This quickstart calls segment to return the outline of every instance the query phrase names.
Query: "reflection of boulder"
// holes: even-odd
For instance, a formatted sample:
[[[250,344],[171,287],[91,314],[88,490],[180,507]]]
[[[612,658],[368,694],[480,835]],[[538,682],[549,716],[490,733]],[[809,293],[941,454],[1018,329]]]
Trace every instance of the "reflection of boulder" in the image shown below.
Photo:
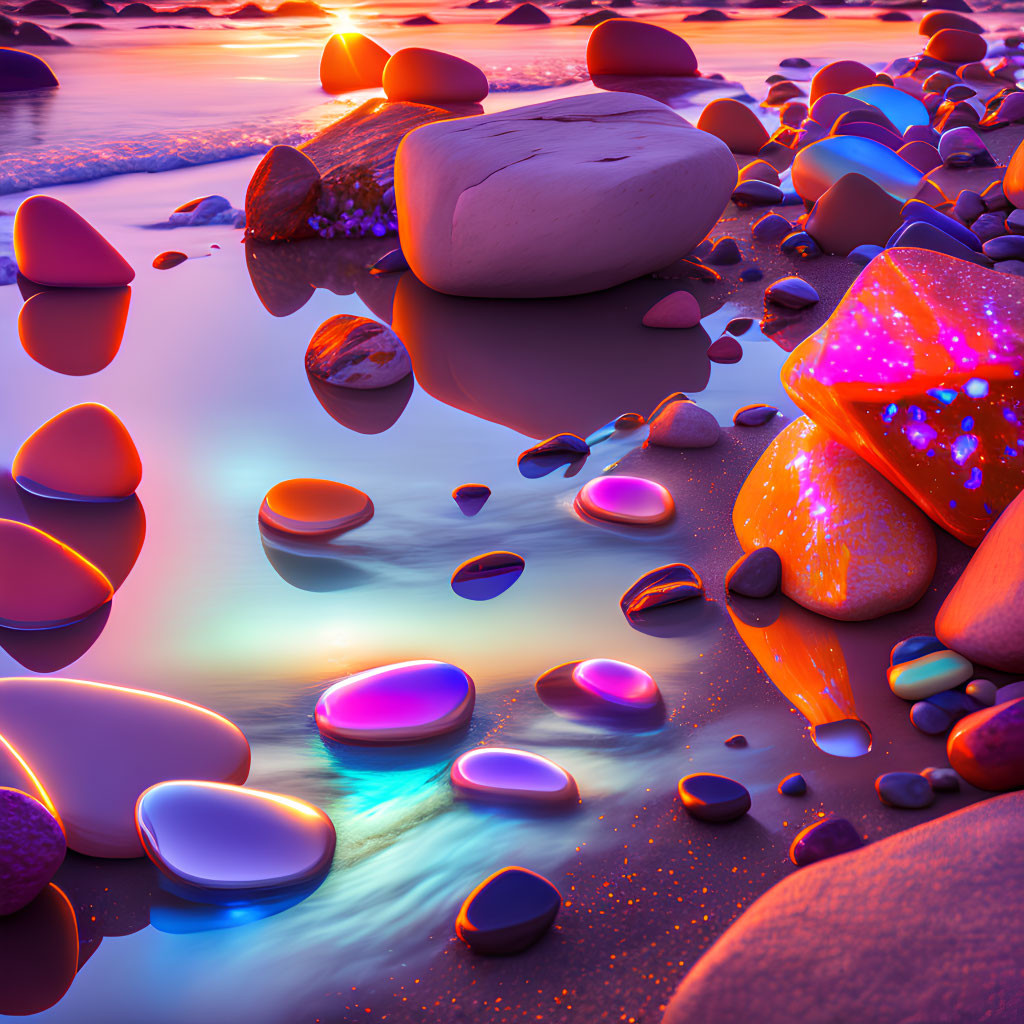
[[[371,577],[368,573],[345,558],[346,550],[340,546],[320,541],[308,541],[287,537],[281,534],[264,528],[261,523],[260,531],[264,552],[270,564],[283,580],[297,589],[312,592],[332,592],[352,588],[363,584]]]
[[[670,391],[701,391],[709,381],[708,334],[700,327],[689,330],[650,330],[640,322],[647,309],[675,287],[673,283],[643,278],[604,292],[564,298],[534,300],[457,298],[433,292],[408,272],[401,277],[395,295],[393,325],[412,357],[415,376],[426,391],[442,402],[539,440],[565,431],[585,436],[624,412],[637,411],[646,414]]]
[[[58,671],[75,662],[87,652],[98,638],[105,626],[110,613],[109,601],[84,619],[63,627],[41,630],[20,630],[0,626],[0,647],[21,665],[32,672],[47,673]]]
[[[359,391],[355,389],[333,386],[307,374],[310,385],[317,399],[326,412],[340,424],[354,431],[364,434],[375,434],[384,432],[396,423],[409,401],[414,387],[414,377],[410,374],[396,383],[385,388]]]

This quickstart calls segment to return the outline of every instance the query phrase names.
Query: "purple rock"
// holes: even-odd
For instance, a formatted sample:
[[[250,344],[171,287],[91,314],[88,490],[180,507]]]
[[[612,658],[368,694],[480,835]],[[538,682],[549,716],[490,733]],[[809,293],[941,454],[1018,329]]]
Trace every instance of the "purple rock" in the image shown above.
[[[741,734],[734,734],[724,741],[725,746],[735,749],[740,749],[748,746],[748,742],[745,736]]]
[[[953,212],[959,220],[965,223],[971,223],[986,212],[986,207],[981,197],[978,193],[968,189],[964,189],[958,195],[954,203]]]
[[[733,364],[741,360],[743,353],[742,347],[732,335],[725,334],[714,341],[707,349],[707,355],[710,361],[719,364]]]
[[[729,333],[735,336],[741,336],[747,332],[753,325],[753,318],[749,317],[739,317],[730,320],[725,329]]]
[[[562,902],[560,892],[545,877],[520,867],[506,867],[488,877],[472,891],[461,907],[455,926],[456,933],[474,952],[493,955],[512,954],[527,948],[544,935],[554,922]]]
[[[960,788],[960,778],[952,768],[928,767],[921,772],[922,777],[926,779],[934,792],[957,792]]]
[[[478,747],[459,756],[450,769],[450,780],[457,795],[489,802],[544,805],[563,805],[578,803],[579,795],[575,780],[565,769],[539,754],[519,749],[492,747]]]
[[[970,127],[965,125],[943,132],[938,143],[939,152],[945,166],[963,166],[973,164],[979,166],[995,166],[995,161],[977,133]]]
[[[790,847],[790,859],[798,866],[804,866],[862,847],[862,840],[854,826],[846,819],[839,817],[829,817],[813,824],[802,830],[794,839]]]
[[[54,88],[59,84],[55,76],[44,60],[30,53],[3,47],[0,51],[0,94]]]
[[[1009,230],[1007,222],[999,213],[987,212],[973,220],[972,230],[982,244],[1005,235]]]
[[[763,404],[756,404],[742,407],[734,414],[733,423],[737,426],[754,427],[766,424],[778,414],[779,410],[774,406]]]
[[[910,713],[911,722],[918,730],[928,735],[937,735],[944,734],[952,725],[953,720],[950,715],[939,707],[927,701],[919,701],[912,705]]]
[[[463,562],[455,571],[451,579],[452,590],[459,596],[469,600],[482,601],[493,599],[506,591],[518,580],[525,568],[525,561],[520,555],[506,551],[492,551]]]
[[[38,800],[16,789],[0,788],[0,915],[12,914],[26,906],[46,887],[63,861],[66,851],[65,834],[53,814]]]
[[[735,239],[729,236],[724,236],[714,242],[709,253],[704,258],[706,263],[715,266],[733,265],[741,261],[742,255]],[[756,184],[765,184],[760,182]]]
[[[966,246],[976,251],[981,251],[981,243],[975,232],[967,228],[957,220],[939,211],[919,200],[909,200],[901,209],[901,219],[906,223],[921,221],[932,224]]]
[[[932,224],[921,221],[908,222],[892,236],[887,243],[886,248],[919,248],[966,260],[987,267],[991,265],[989,259],[964,245],[941,229]]]
[[[983,250],[985,255],[996,261],[1017,260],[1024,260],[1024,235],[1010,234],[990,239],[984,243]]]
[[[650,444],[673,448],[703,448],[713,446],[720,438],[721,430],[714,416],[691,401],[687,400],[674,402],[663,408],[651,419],[648,438]]]
[[[934,800],[934,792],[929,782],[919,774],[911,772],[889,772],[878,777],[875,782],[876,792],[883,803],[891,807],[905,809],[920,809],[929,806]]]
[[[806,781],[800,773],[793,773],[780,781],[777,788],[780,794],[793,797],[797,797],[805,795],[807,791],[807,786]]]
[[[699,820],[712,823],[733,821],[745,815],[751,806],[750,794],[743,785],[727,777],[713,774],[699,773],[686,776],[679,781],[678,790],[685,809],[689,815]]]
[[[740,183],[734,191],[731,198],[736,205],[746,207],[771,205],[781,203],[783,199],[783,190],[772,183],[759,180],[749,180]]]
[[[755,239],[762,242],[770,242],[779,240],[792,232],[793,224],[788,219],[778,214],[772,213],[765,216],[756,221],[752,227],[751,232]]]
[[[632,618],[659,607],[704,596],[704,585],[699,575],[689,566],[683,563],[673,563],[648,572],[637,580],[620,598],[620,607],[627,618]]]
[[[995,705],[1004,704],[1022,697],[1024,697],[1024,681],[1019,681],[1001,687],[997,689],[994,700]]]
[[[765,301],[792,309],[803,309],[815,304],[819,301],[819,295],[810,284],[798,277],[793,276],[778,280],[768,287],[765,292]]]
[[[963,778],[976,787],[990,791],[1001,792],[1024,788],[1024,698],[980,710],[963,718],[953,729],[947,741],[947,755],[951,766]]]
[[[742,556],[729,570],[726,577],[726,589],[731,593],[753,598],[763,598],[777,592],[781,584],[781,561],[779,556],[771,547],[760,547]]]
[[[876,256],[883,251],[882,247],[875,245],[866,244],[855,247],[848,255],[847,259],[857,265],[862,266],[866,266]]]
[[[474,483],[457,486],[452,492],[452,497],[464,515],[468,517],[472,517],[479,513],[491,494],[491,489],[485,485]]]
[[[370,269],[370,274],[380,275],[403,272],[409,270],[408,263],[400,247],[388,252],[374,263]]]

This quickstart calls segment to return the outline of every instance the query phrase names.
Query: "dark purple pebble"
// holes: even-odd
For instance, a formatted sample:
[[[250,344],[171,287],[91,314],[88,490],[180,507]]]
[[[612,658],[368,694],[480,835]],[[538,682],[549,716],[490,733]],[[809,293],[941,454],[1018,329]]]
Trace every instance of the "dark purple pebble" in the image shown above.
[[[804,866],[847,852],[860,848],[863,844],[860,836],[850,821],[840,817],[828,817],[807,827],[796,836],[790,848],[790,859],[798,866]]]

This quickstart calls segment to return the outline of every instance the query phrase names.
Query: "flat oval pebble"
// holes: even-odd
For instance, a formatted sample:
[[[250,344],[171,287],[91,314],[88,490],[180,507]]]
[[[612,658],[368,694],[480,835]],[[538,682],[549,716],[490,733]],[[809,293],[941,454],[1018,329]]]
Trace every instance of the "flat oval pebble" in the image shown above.
[[[602,476],[589,481],[578,493],[575,500],[575,508],[584,518],[591,517],[612,522],[634,525],[654,525],[666,522],[674,516],[675,508],[671,494],[661,485],[651,480],[627,476]]]
[[[476,601],[485,601],[496,597],[508,590],[519,578],[525,567],[525,562],[522,557],[512,552],[502,551],[493,551],[465,561],[454,572],[451,579],[452,590],[461,597]]]
[[[994,703],[996,705],[1004,704],[1020,698],[1024,696],[1024,681],[1019,681],[998,688],[995,696]]]
[[[920,774],[927,780],[934,792],[956,792],[960,790],[960,779],[957,773],[951,768],[931,767],[924,769]]]
[[[745,736],[741,734],[734,734],[726,739],[723,744],[734,749],[740,749],[748,746],[748,742]]]
[[[597,25],[589,37],[586,53],[587,66],[591,77],[600,75],[659,76],[694,76],[697,72],[697,60],[690,46],[677,34],[663,27],[638,20],[616,18]]]
[[[707,349],[708,360],[718,364],[733,364],[739,362],[743,355],[743,350],[741,345],[733,336],[726,334],[715,340]]]
[[[459,756],[453,764],[450,773],[451,784],[459,795],[487,801],[544,805],[560,805],[578,802],[579,796],[576,782],[567,771],[543,756],[524,750],[496,747],[481,747],[469,751]]]
[[[652,306],[642,318],[643,325],[650,328],[677,329],[686,329],[694,327],[700,322],[700,309],[697,300],[690,292],[679,290],[664,297]]]
[[[168,781],[149,788],[140,795],[136,810],[137,828],[147,855],[166,876],[192,899],[217,902],[223,899],[259,896],[281,889],[310,884],[328,870],[335,850],[335,827],[323,810],[293,797],[237,786],[195,781]]]
[[[463,670],[444,662],[423,660],[398,663],[357,673],[336,682],[321,695],[315,708],[315,719],[321,733],[332,739],[368,743],[387,743],[421,740],[455,730],[470,720],[475,700],[475,688],[472,680]]]
[[[754,427],[766,424],[777,415],[779,410],[775,406],[760,404],[753,404],[737,410],[733,417],[733,425],[740,426]]]
[[[82,620],[111,600],[114,587],[98,568],[75,551],[44,532],[20,522],[0,519],[0,625],[13,629],[30,630],[48,629],[67,625]]]
[[[548,707],[570,718],[608,726],[654,725],[661,720],[664,710],[661,694],[653,678],[643,670],[630,664],[609,659],[590,659],[559,665],[542,674],[536,681],[537,695]]]
[[[803,866],[860,848],[863,844],[860,835],[848,820],[840,817],[829,817],[805,827],[794,839],[790,847],[790,860],[798,866]]]
[[[472,517],[479,513],[491,494],[491,490],[487,485],[471,483],[458,486],[452,492],[452,497],[464,515],[468,517]]]
[[[562,902],[561,895],[554,885],[541,875],[520,867],[512,866],[503,868],[489,876],[474,888],[462,905],[455,923],[456,934],[475,952],[485,954],[512,954],[527,948],[544,935],[554,922]]]
[[[684,563],[672,563],[650,571],[638,579],[620,598],[620,607],[627,618],[638,616],[655,608],[686,601],[703,596],[705,591],[702,579],[692,568]]]
[[[771,547],[759,547],[740,557],[729,570],[726,576],[725,584],[728,592],[751,598],[763,598],[777,592],[781,585],[782,566],[780,556]]]
[[[911,722],[918,730],[928,735],[936,735],[945,734],[953,724],[953,718],[940,707],[928,701],[918,701],[912,707],[910,713]]]
[[[905,700],[920,700],[960,685],[968,681],[973,673],[973,667],[969,661],[951,650],[940,650],[892,665],[887,674],[889,685],[893,693]]]
[[[699,773],[686,776],[679,781],[678,790],[684,807],[690,816],[703,821],[714,823],[736,820],[746,814],[751,805],[750,795],[746,788],[736,781],[720,775]]]
[[[806,781],[800,773],[794,773],[782,779],[779,783],[777,789],[781,795],[796,797],[805,795],[807,791],[807,786]]]
[[[360,490],[335,481],[306,478],[297,478],[279,483],[269,490],[259,510],[259,520],[265,526],[290,534],[308,537],[329,537],[355,528],[367,522],[374,515],[374,507],[370,498]]]
[[[323,322],[314,333],[305,355],[306,372],[330,385],[366,390],[387,387],[405,378],[412,370],[412,363],[405,346],[390,327],[367,318],[349,315],[336,315]]]
[[[947,754],[951,767],[970,784],[987,791],[1001,792],[1024,788],[1024,697],[1011,702],[982,709],[961,719],[952,730],[947,741]]]
[[[791,309],[801,310],[815,304],[819,301],[818,293],[810,284],[798,277],[789,277],[778,280],[765,289],[765,301]]]
[[[901,134],[914,125],[929,125],[929,113],[921,101],[907,92],[895,87],[877,84],[873,84],[856,89],[847,94],[852,98],[867,103],[881,111]]]
[[[610,704],[633,710],[650,710],[660,703],[660,692],[653,678],[645,671],[627,663],[610,659],[589,659],[576,663],[571,674],[573,682],[586,693]]]
[[[736,336],[743,336],[753,325],[753,318],[749,317],[739,317],[733,319],[728,322],[725,329],[729,333]]]
[[[248,775],[250,760],[249,744],[236,726],[207,708],[164,695],[101,683],[49,677],[0,679],[0,714],[4,735],[36,773],[53,802],[65,831],[69,848],[92,857],[132,858],[143,854],[134,819],[135,804],[142,791],[159,782],[183,778],[242,784]]]
[[[664,405],[651,418],[648,437],[649,444],[673,448],[703,448],[712,446],[720,439],[721,429],[714,415],[689,400],[681,400]]]
[[[10,788],[0,788],[0,916],[14,913],[31,903],[48,884],[64,860],[66,843],[63,831],[58,821],[42,803],[26,793]]]
[[[134,494],[141,481],[142,466],[139,454],[129,433],[118,417],[106,406],[95,403],[85,403],[65,410],[44,423],[23,442],[12,463],[11,473],[19,487],[41,497],[80,501],[113,501],[125,499]]]
[[[171,269],[187,261],[188,257],[185,253],[178,251],[167,251],[157,255],[153,260],[152,265],[154,269],[163,270]]]
[[[928,781],[919,774],[911,772],[889,772],[878,777],[875,782],[875,789],[881,801],[888,806],[905,809],[919,809],[929,806],[934,800],[934,792]]]

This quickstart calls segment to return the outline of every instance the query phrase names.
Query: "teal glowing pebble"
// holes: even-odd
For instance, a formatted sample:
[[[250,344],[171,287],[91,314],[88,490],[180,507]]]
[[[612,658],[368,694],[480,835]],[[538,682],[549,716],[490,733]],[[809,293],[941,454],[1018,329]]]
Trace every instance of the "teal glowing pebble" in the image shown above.
[[[794,188],[803,199],[813,203],[845,174],[856,172],[868,178],[902,203],[914,197],[920,188],[923,176],[918,170],[886,146],[871,139],[857,136],[830,136],[799,151],[792,166],[792,180]]]
[[[930,123],[928,111],[922,102],[915,97],[895,87],[882,85],[870,85],[856,89],[848,94],[851,98],[867,103],[879,109],[893,124],[901,134],[914,125],[924,126]]]

